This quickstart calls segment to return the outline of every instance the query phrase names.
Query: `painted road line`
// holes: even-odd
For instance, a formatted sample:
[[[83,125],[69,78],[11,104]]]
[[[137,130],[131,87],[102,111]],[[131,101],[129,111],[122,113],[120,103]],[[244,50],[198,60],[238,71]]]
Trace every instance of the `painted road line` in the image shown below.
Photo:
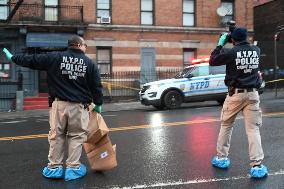
[[[0,122],[0,124],[10,124],[17,123],[26,122],[28,120],[20,120],[18,121],[12,121],[4,122]]]
[[[42,138],[47,138],[48,134],[40,134],[36,135],[28,135],[22,136],[6,137],[0,137],[0,141],[5,141],[18,140],[27,139]]]
[[[110,128],[110,131],[117,131],[130,130],[134,129],[149,128],[153,128],[169,126],[176,126],[183,125],[196,124],[212,122],[216,122],[220,120],[218,119],[207,119],[205,120],[197,120],[193,121],[177,122],[162,123],[159,125],[144,125],[132,126],[122,127],[114,128]]]
[[[191,187],[188,185],[195,184],[199,184],[219,182],[226,181],[231,181],[238,180],[249,179],[251,178],[249,174],[245,176],[228,177],[222,178],[216,178],[202,179],[198,179],[183,181],[182,180],[170,182],[161,183],[138,185],[138,184],[136,185],[125,187],[110,186],[107,188],[116,189],[137,189],[148,188],[165,187],[184,186]],[[268,173],[269,177],[274,176],[280,175],[284,175],[284,171],[282,169],[276,172]]]
[[[155,126],[148,124],[142,125],[130,126],[114,128],[110,128],[110,131],[122,131],[139,129],[152,128],[156,128],[170,126],[174,126],[189,125],[193,124],[208,123],[221,121],[219,119],[215,119],[211,118],[212,119],[196,120],[192,121],[176,122],[168,122],[162,123],[158,125],[153,125]],[[44,138],[48,136],[48,134],[37,134],[39,135],[34,135],[18,136],[4,137],[0,137],[0,141],[15,140],[27,139],[38,138]],[[284,115],[284,112],[278,112],[274,113],[269,113],[263,114],[263,117],[271,117],[275,116]],[[235,119],[243,119],[243,116],[239,116]]]
[[[36,119],[36,122],[48,122],[50,120],[48,119]]]

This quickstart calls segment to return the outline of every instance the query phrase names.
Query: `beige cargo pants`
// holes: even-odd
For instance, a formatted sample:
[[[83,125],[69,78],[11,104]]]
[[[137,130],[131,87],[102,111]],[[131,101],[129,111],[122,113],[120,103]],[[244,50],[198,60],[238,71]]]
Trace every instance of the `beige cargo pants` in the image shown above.
[[[50,122],[50,129],[48,139],[50,145],[48,159],[49,160],[48,167],[55,167],[63,165],[64,152],[66,145],[65,141],[67,142],[68,150],[68,156],[66,162],[66,167],[79,167],[80,163],[80,159],[82,151],[82,144],[86,141],[87,137],[87,127],[89,120],[89,114],[87,109],[85,109],[81,103],[74,103],[65,101],[61,101],[57,99],[53,102],[50,112],[49,124]]]
[[[264,157],[263,151],[261,143],[261,138],[259,129],[262,124],[262,116],[261,111],[259,105],[259,95],[257,91],[250,92],[246,92],[240,93],[236,93],[231,96],[227,95],[226,100],[225,100],[221,114],[221,126],[218,138],[217,145],[217,155],[220,157],[227,157],[229,153],[230,143],[232,133],[233,129],[233,124],[238,113],[242,111],[244,117],[245,127],[246,133],[248,138],[250,163],[251,166],[258,165],[260,164]]]

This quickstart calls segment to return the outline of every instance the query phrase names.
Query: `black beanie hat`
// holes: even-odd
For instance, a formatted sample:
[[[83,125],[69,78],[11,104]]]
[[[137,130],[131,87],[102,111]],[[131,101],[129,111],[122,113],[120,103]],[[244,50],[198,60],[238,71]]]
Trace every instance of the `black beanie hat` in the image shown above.
[[[244,28],[238,27],[240,28],[235,28],[231,35],[232,38],[236,41],[245,41],[247,38],[247,30],[248,29]]]

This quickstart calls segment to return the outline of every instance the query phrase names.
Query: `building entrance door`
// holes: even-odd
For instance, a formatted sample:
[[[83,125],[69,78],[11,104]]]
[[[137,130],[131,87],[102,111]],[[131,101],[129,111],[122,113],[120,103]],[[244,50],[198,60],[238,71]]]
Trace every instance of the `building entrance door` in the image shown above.
[[[156,70],[155,49],[153,48],[142,48],[141,51],[141,63],[140,80],[141,84],[143,84],[149,82],[154,81],[157,79]]]

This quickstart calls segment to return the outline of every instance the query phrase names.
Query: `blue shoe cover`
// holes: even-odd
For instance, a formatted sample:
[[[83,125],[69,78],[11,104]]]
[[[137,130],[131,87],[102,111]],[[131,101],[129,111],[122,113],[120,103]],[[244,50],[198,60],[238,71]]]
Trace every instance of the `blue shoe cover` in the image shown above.
[[[224,169],[228,168],[230,166],[230,162],[229,158],[219,158],[218,156],[214,156],[216,157],[213,157],[212,162],[211,160],[212,165],[219,168]]]
[[[46,168],[45,166],[42,172],[42,175],[47,178],[55,178],[55,179],[59,178],[63,178],[64,172],[63,167],[61,166],[54,168],[50,168],[46,166]]]
[[[263,165],[259,165],[259,166],[252,167],[250,171],[251,177],[254,178],[262,178],[268,175],[268,171],[267,167]]]
[[[66,168],[65,175],[64,181],[65,179],[65,181],[69,181],[73,180],[78,179],[86,175],[87,171],[86,166],[82,164],[81,163],[79,168]]]

